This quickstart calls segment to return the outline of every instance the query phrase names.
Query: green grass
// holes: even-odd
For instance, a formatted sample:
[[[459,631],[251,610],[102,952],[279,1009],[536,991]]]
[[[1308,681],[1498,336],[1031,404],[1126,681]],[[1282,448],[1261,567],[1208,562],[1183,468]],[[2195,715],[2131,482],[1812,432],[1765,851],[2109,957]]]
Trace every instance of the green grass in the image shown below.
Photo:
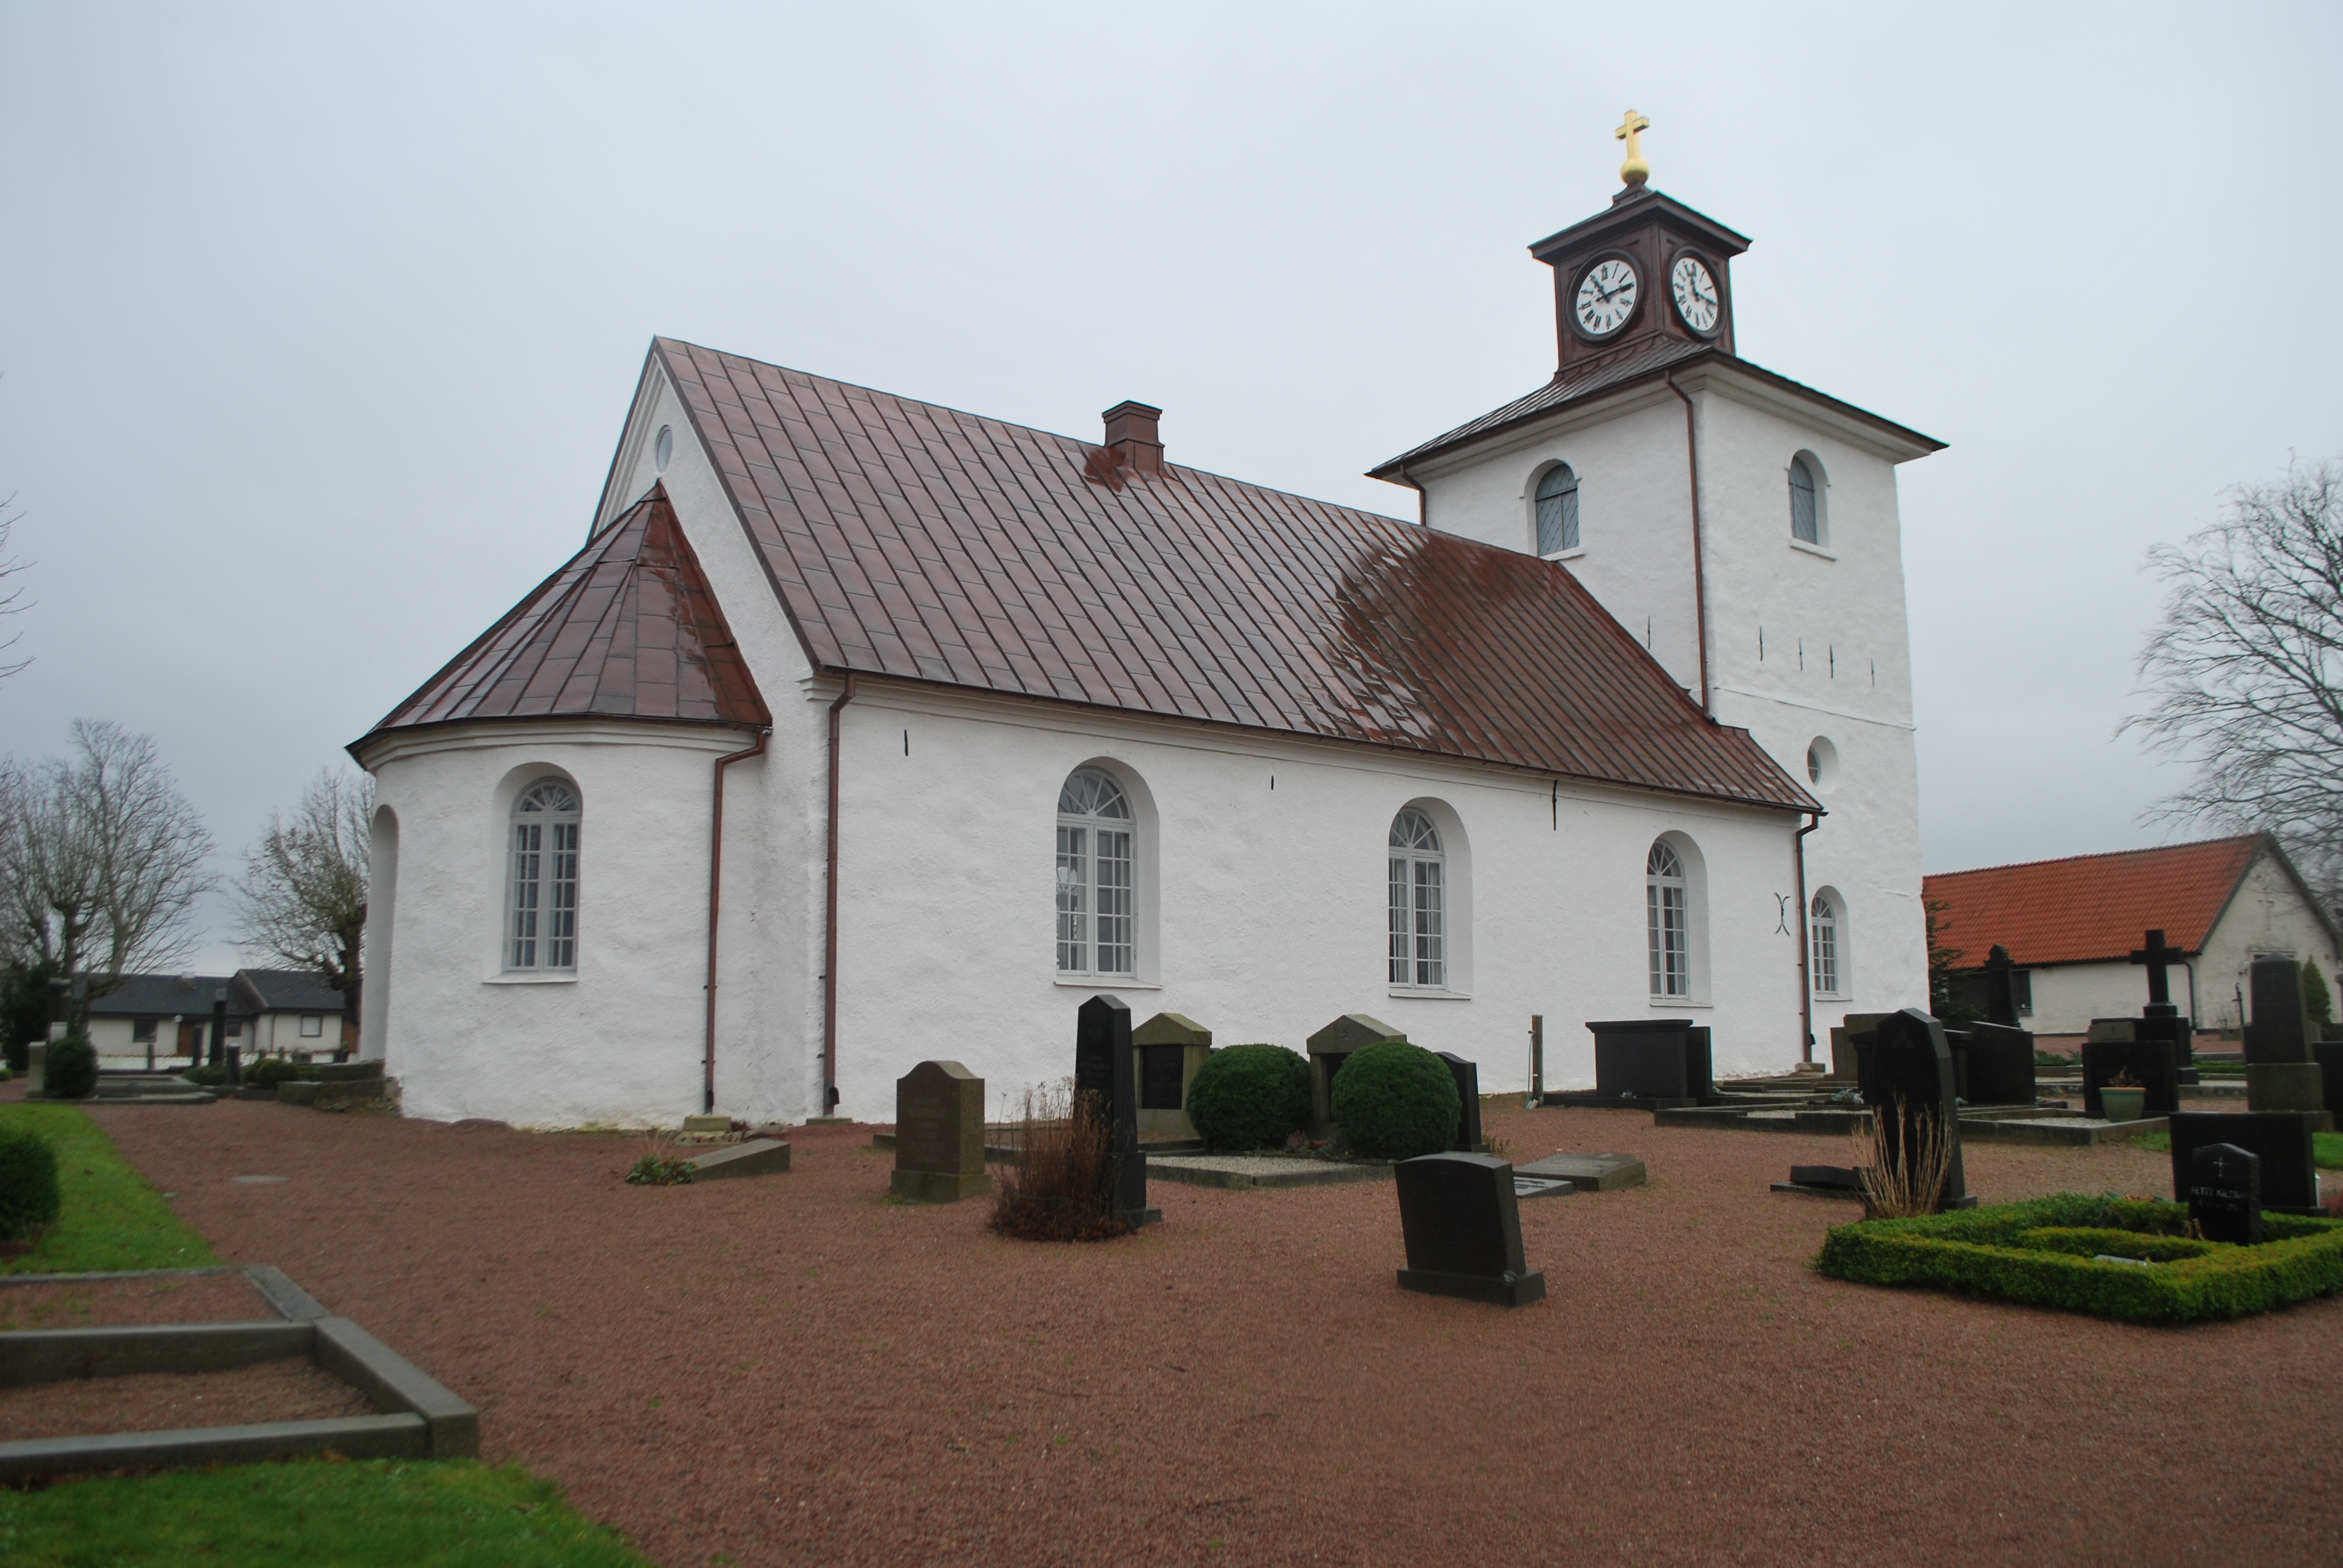
[[[2319,1168],[2343,1171],[2343,1132],[2315,1132],[2313,1136],[2315,1162]],[[2149,1152],[2169,1154],[2171,1148],[2169,1133],[2152,1133],[2128,1140],[2134,1147]]]
[[[448,1568],[649,1568],[620,1536],[573,1512],[554,1487],[514,1465],[489,1467],[474,1462],[303,1461],[65,1483],[35,1493],[0,1491],[0,1561],[28,1567],[220,1563],[246,1568],[349,1568],[428,1563]]]
[[[82,1110],[67,1105],[20,1103],[0,1107],[0,1124],[30,1127],[46,1138],[57,1152],[64,1208],[57,1226],[38,1246],[22,1256],[0,1261],[0,1272],[81,1272],[209,1266],[219,1261],[201,1236],[179,1219],[161,1195],[123,1159],[116,1146]]]

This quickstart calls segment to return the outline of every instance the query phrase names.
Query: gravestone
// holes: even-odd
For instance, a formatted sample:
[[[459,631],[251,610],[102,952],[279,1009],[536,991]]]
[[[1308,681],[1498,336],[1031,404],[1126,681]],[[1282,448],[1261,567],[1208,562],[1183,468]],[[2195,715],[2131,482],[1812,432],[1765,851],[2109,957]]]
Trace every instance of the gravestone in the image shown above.
[[[2312,1034],[2301,990],[2299,964],[2290,958],[2255,958],[2250,967],[2251,1020],[2243,1030],[2248,1102],[2251,1111],[2317,1113],[2328,1110],[2320,1068],[2309,1054]]]
[[[1709,1030],[1684,1019],[1589,1021],[1584,1025],[1594,1037],[1596,1089],[1554,1097],[1569,1105],[1621,1105],[1647,1110],[1691,1106],[1714,1096]]]
[[[2142,1115],[2149,1119],[2169,1115],[2177,1110],[2178,1081],[2173,1044],[2169,1040],[2140,1039],[2127,1031],[2125,1038],[2097,1039],[2102,1021],[2137,1027],[2146,1020],[2094,1020],[2093,1036],[2081,1048],[2086,1116],[2101,1119],[2106,1115],[2100,1091],[2114,1077],[2126,1074],[2147,1091]]]
[[[1987,1021],[2012,1029],[2020,1027],[2015,984],[2016,967],[2005,945],[1997,943],[1991,946],[1985,967],[1985,998]]]
[[[2247,1245],[2260,1244],[2264,1240],[2260,1188],[2260,1156],[2234,1145],[2219,1143],[2198,1146],[2189,1156],[2186,1178],[2186,1196],[2191,1220],[2197,1223],[2205,1240]]]
[[[1460,1099],[1459,1126],[1453,1150],[1463,1152],[1479,1152],[1482,1147],[1483,1132],[1477,1081],[1477,1064],[1446,1051],[1434,1053],[1449,1069],[1454,1080]]]
[[[1842,1025],[1830,1028],[1829,1034],[1832,1057],[1831,1077],[1854,1082],[1859,1078],[1856,1042],[1857,1037],[1867,1037],[1876,1027],[1879,1021],[1889,1015],[1883,1013],[1850,1013],[1844,1015]]]
[[[1133,1030],[1132,1040],[1139,1055],[1138,1131],[1142,1137],[1195,1138],[1197,1133],[1185,1111],[1188,1088],[1212,1050],[1212,1032],[1181,1014],[1161,1011]]]
[[[1408,1266],[1397,1273],[1402,1290],[1517,1306],[1545,1297],[1544,1274],[1525,1267],[1513,1169],[1508,1162],[1477,1153],[1432,1154],[1400,1162],[1394,1169]]]
[[[685,1161],[695,1182],[729,1178],[787,1172],[790,1167],[790,1144],[783,1140],[752,1139],[704,1152]]]
[[[917,1202],[950,1202],[989,1192],[992,1183],[985,1167],[984,1081],[955,1061],[923,1060],[897,1081],[896,1160],[890,1190],[895,1197]]]
[[[2186,952],[2167,945],[2163,929],[2147,930],[2144,948],[2129,954],[2130,963],[2147,968],[2149,997],[2133,1033],[2136,1040],[2166,1040],[2172,1045],[2177,1083],[2192,1086],[2200,1081],[2193,1055],[2193,1020],[2181,1015],[2170,997],[2167,966],[2186,962]]]
[[[1950,1157],[1938,1210],[1974,1207],[1976,1200],[1966,1194],[1961,1151],[1957,1098],[1951,1052],[1943,1025],[1932,1016],[1916,1009],[1906,1009],[1884,1018],[1871,1033],[1867,1049],[1857,1042],[1862,1099],[1867,1106],[1889,1112],[1883,1120],[1888,1151],[1899,1159],[1908,1122],[1914,1131],[1926,1122],[1949,1143]]]
[[[2187,1201],[2189,1162],[2198,1149],[2225,1142],[2258,1156],[2261,1201],[2266,1208],[2298,1213],[2319,1212],[2312,1119],[2299,1112],[2181,1112],[2169,1119],[2175,1201]]]
[[[2313,1060],[2320,1068],[2323,1104],[2331,1115],[2343,1110],[2343,1040],[2315,1041],[2309,1047]]]
[[[28,1095],[42,1095],[45,1091],[45,1058],[48,1041],[43,1039],[36,1039],[28,1042],[26,1047],[27,1060],[26,1083]]]
[[[1075,1093],[1089,1097],[1110,1127],[1111,1154],[1104,1178],[1111,1211],[1125,1223],[1137,1228],[1161,1219],[1160,1211],[1147,1207],[1146,1158],[1138,1147],[1135,1060],[1129,1006],[1117,998],[1098,994],[1083,1003],[1078,1012]]]
[[[1369,1044],[1407,1039],[1403,1032],[1367,1015],[1353,1013],[1339,1017],[1307,1038],[1311,1086],[1311,1131],[1313,1138],[1329,1138],[1334,1130],[1330,1091],[1333,1078],[1349,1054]]]
[[[1517,1167],[1517,1177],[1570,1180],[1576,1191],[1584,1192],[1611,1191],[1643,1184],[1647,1181],[1646,1166],[1640,1158],[1617,1153],[1594,1152],[1590,1153],[1560,1153]]]
[[[1965,1032],[1966,1041],[1958,1066],[1958,1088],[1962,1098],[1974,1106],[2035,1105],[2037,1098],[2034,1035],[2028,1030],[1990,1022],[1973,1023]]]

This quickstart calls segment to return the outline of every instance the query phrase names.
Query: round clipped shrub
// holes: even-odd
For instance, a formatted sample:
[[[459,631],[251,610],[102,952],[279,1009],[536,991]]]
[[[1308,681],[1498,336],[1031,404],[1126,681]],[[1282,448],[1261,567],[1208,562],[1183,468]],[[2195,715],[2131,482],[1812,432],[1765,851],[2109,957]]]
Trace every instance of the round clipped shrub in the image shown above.
[[[1431,1051],[1403,1041],[1385,1040],[1362,1048],[1347,1056],[1332,1084],[1332,1109],[1343,1140],[1354,1153],[1378,1159],[1404,1160],[1449,1149],[1454,1141],[1462,1109],[1456,1084],[1448,1066]]]
[[[1272,1044],[1242,1044],[1213,1051],[1199,1068],[1188,1089],[1187,1111],[1201,1138],[1214,1150],[1249,1150],[1283,1141],[1302,1126],[1310,1111],[1309,1068],[1303,1058],[1289,1049]]]
[[[47,1141],[29,1129],[0,1126],[0,1241],[11,1241],[35,1236],[55,1222],[62,1208],[56,1156]]]
[[[315,1069],[285,1058],[272,1057],[264,1059],[246,1070],[243,1075],[244,1083],[256,1088],[273,1089],[288,1081],[313,1079],[319,1077]]]
[[[49,1044],[45,1057],[42,1091],[46,1098],[61,1100],[86,1099],[96,1092],[98,1072],[96,1052],[85,1035],[70,1034]]]

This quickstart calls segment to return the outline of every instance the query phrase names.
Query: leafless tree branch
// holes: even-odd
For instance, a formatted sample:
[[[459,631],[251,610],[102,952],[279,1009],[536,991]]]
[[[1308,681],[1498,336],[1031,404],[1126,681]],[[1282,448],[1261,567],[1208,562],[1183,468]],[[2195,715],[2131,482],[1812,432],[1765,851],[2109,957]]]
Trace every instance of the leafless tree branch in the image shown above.
[[[322,768],[290,813],[273,813],[267,832],[247,851],[236,893],[241,940],[247,949],[273,955],[295,968],[320,971],[330,988],[343,990],[348,1016],[357,1017],[362,978],[362,940],[367,916],[374,781],[370,776]]]

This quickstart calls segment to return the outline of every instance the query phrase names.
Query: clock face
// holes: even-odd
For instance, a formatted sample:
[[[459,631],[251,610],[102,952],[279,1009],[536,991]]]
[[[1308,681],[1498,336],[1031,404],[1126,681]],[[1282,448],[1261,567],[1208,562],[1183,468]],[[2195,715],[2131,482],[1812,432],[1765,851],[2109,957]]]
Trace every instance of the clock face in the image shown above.
[[[1675,262],[1670,274],[1673,300],[1681,317],[1694,331],[1704,334],[1715,331],[1719,318],[1720,307],[1714,277],[1699,258],[1685,255]]]
[[[1614,257],[1602,260],[1586,273],[1576,294],[1574,311],[1577,323],[1588,336],[1601,338],[1620,329],[1634,313],[1638,296],[1638,279],[1633,267],[1624,259]]]

